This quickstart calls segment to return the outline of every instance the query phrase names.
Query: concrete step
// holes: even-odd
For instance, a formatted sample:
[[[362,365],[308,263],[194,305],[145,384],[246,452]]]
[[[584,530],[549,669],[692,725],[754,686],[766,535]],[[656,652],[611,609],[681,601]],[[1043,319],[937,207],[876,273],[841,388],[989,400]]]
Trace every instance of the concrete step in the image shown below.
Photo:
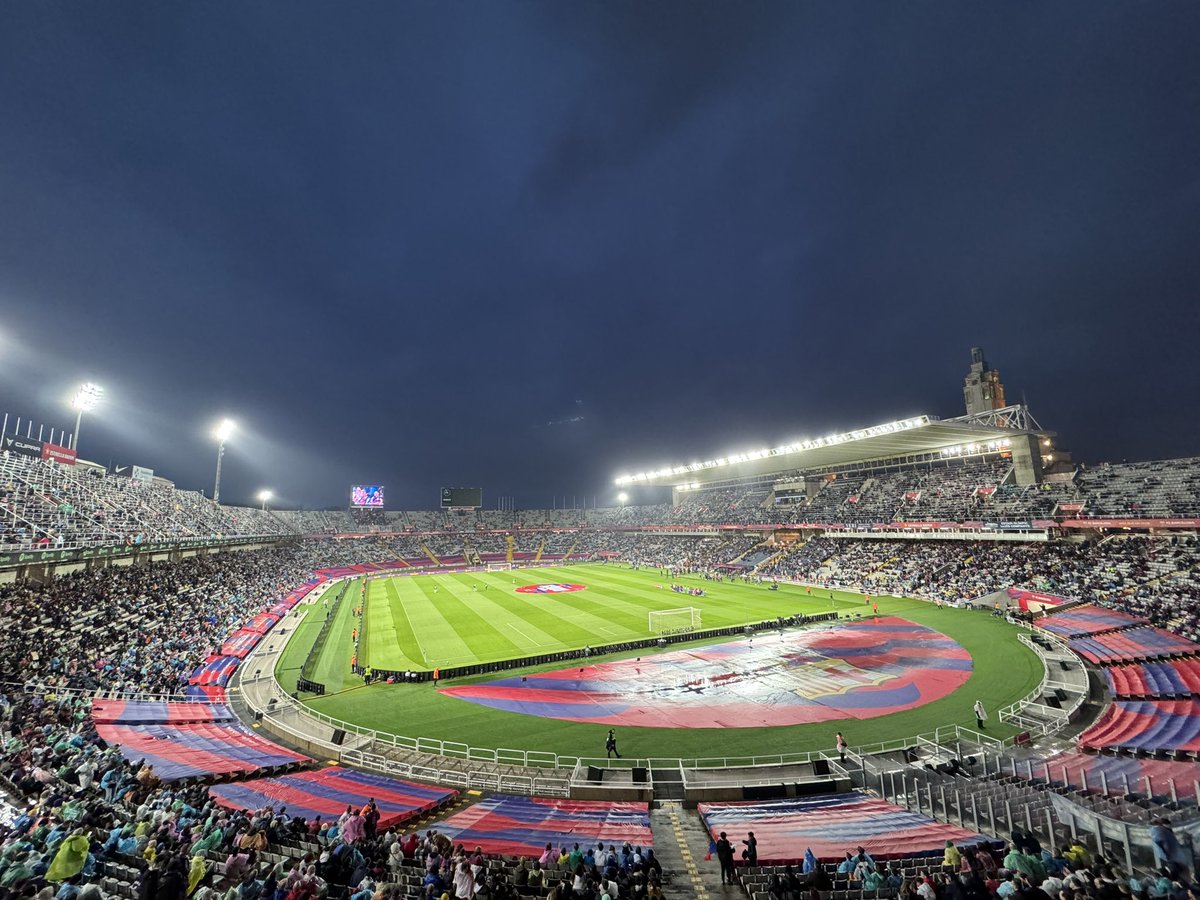
[[[709,844],[709,837],[697,813],[693,810],[685,810],[679,801],[655,801],[650,813],[655,853],[664,869],[664,893],[668,900],[712,900],[716,898],[745,896],[740,886],[721,886],[719,866],[715,859],[706,862],[704,858]]]

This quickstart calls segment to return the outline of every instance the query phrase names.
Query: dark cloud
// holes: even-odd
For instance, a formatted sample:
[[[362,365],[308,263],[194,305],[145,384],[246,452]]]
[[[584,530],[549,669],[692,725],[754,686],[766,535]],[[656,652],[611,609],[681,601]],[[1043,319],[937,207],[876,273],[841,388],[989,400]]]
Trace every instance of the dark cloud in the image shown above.
[[[150,464],[190,487],[208,487],[214,450],[204,430],[220,414],[238,417],[245,435],[231,446],[223,495],[248,497],[264,482],[294,503],[338,503],[351,481],[387,482],[390,503],[431,505],[438,485],[476,483],[534,506],[557,494],[610,494],[615,471],[920,413],[957,414],[969,346],[982,343],[1010,386],[1086,460],[1195,453],[1200,431],[1185,402],[1200,386],[1192,358],[1200,277],[1200,78],[1191,42],[1200,14],[1192,4],[1096,4],[987,9],[946,4],[358,4],[349,9],[313,4],[15,4],[0,29],[0,292],[3,407],[69,425],[61,395],[84,376],[107,384],[112,403],[85,425],[85,453]]]

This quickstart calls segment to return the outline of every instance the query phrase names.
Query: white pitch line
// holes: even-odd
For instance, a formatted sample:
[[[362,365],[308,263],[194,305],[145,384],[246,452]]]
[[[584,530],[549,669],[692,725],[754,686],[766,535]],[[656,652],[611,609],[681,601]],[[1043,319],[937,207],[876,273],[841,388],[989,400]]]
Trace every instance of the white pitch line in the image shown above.
[[[523,637],[527,642],[534,643],[530,637],[514,625],[510,623],[507,625]]]
[[[612,634],[615,634],[619,635],[624,633],[620,629],[616,629],[611,627],[603,626],[599,626],[599,630]]]

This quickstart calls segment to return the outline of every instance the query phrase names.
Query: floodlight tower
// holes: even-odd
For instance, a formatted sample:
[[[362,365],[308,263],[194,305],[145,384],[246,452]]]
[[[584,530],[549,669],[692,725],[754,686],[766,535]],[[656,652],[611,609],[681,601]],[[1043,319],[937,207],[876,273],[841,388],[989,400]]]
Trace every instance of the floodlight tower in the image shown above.
[[[213,499],[215,503],[219,503],[222,461],[226,442],[236,429],[235,423],[229,419],[224,419],[214,428],[213,435],[218,442],[218,448]]]
[[[103,396],[103,388],[96,384],[87,381],[79,387],[71,402],[72,407],[77,411],[77,415],[71,447],[72,450],[78,451],[78,440],[83,412],[90,412],[96,408]]]
[[[272,499],[273,493],[268,488],[258,491],[257,498],[261,503],[261,508],[265,513],[268,501]]]
[[[629,498],[627,492],[622,492],[618,494],[617,499],[622,509],[624,507]]]

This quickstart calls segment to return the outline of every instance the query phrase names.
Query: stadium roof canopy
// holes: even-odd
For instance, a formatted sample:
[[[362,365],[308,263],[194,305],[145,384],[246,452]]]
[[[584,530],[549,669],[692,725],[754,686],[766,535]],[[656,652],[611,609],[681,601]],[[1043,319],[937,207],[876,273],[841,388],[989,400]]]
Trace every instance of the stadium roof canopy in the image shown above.
[[[656,486],[689,487],[709,482],[775,475],[808,470],[833,469],[860,463],[927,454],[970,455],[1000,451],[1008,447],[1007,438],[1042,430],[1023,405],[1017,405],[980,414],[944,420],[924,415],[811,440],[797,441],[783,446],[742,452],[701,462],[664,467],[656,470],[621,475],[614,481],[619,487]]]

